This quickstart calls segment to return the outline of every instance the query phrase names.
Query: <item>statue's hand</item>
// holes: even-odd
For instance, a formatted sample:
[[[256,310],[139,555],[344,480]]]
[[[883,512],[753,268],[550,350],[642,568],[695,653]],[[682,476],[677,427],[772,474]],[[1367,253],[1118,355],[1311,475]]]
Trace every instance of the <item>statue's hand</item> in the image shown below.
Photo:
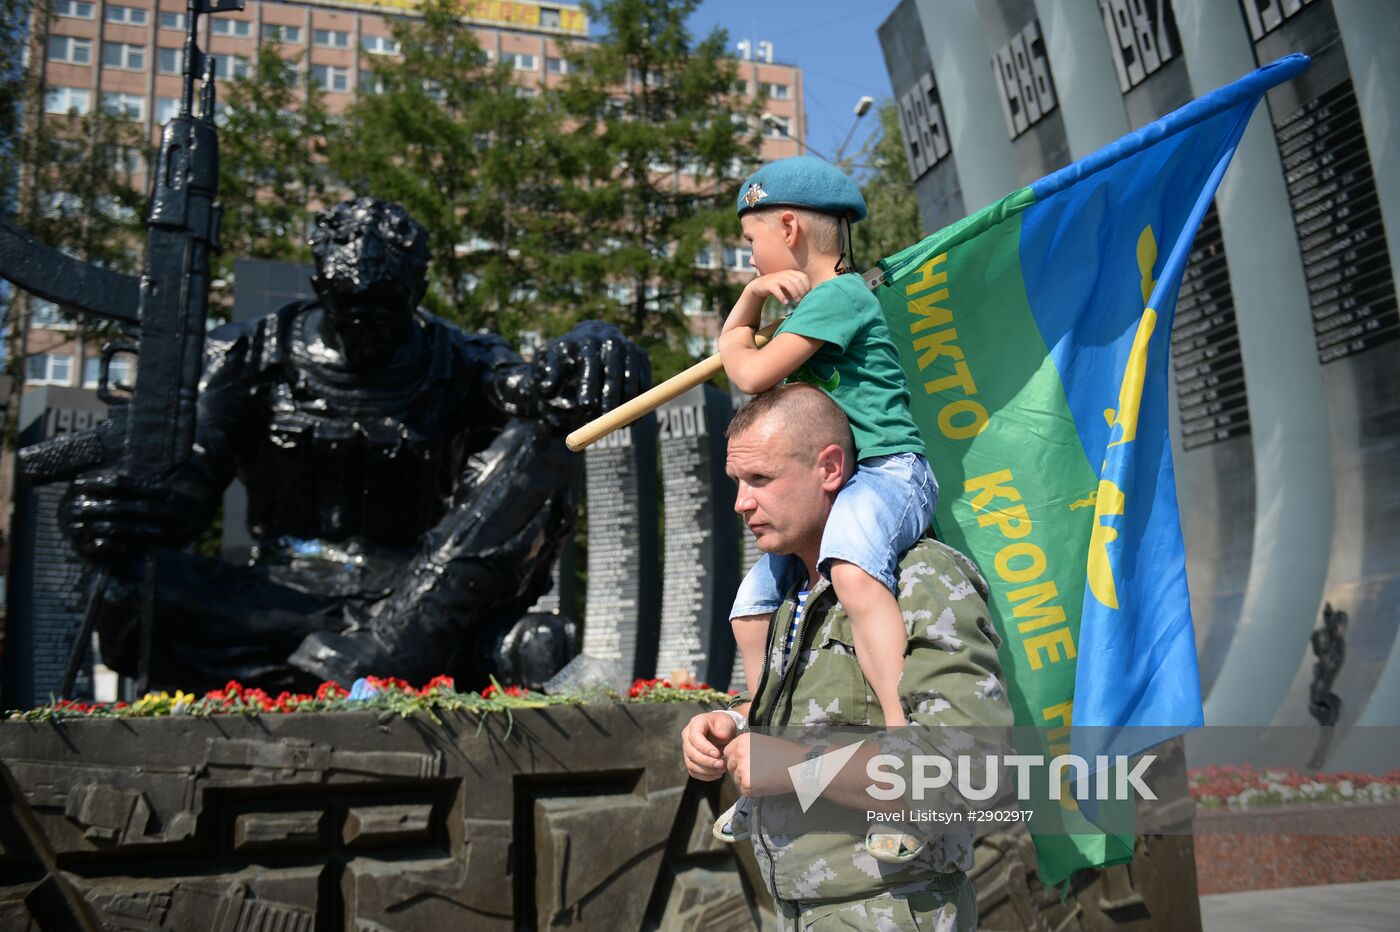
[[[588,320],[567,334],[547,344],[537,355],[535,361],[535,385],[539,395],[540,411],[548,421],[569,426],[578,426],[636,396],[650,386],[651,367],[648,355],[612,325]]]
[[[77,553],[88,560],[106,562],[128,557],[147,547],[171,542],[178,538],[183,525],[180,505],[166,482],[113,473],[80,476],[72,482],[59,507],[58,517],[61,529]]]

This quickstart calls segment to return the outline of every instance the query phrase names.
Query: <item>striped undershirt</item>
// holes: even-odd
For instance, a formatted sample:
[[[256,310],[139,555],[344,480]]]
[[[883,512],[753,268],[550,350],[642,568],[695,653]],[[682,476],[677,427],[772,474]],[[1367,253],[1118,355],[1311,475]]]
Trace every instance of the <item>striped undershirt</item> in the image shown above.
[[[783,643],[782,666],[780,673],[786,669],[803,614],[805,603],[809,594],[809,590],[802,590],[797,593],[797,603]]]

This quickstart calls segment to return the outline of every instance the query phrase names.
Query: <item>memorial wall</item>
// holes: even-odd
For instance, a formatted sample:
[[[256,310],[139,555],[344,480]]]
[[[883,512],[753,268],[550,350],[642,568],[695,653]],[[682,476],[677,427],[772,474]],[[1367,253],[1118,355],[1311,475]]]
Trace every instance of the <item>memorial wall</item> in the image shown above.
[[[1389,140],[1400,121],[1394,11],[1386,4],[1335,4],[1329,0],[1100,0],[1094,10],[1047,0],[977,0],[974,13],[946,0],[904,0],[879,28],[914,186],[927,230],[937,230],[1001,193],[1039,178],[1262,64],[1298,50],[1314,57],[1312,69],[1272,91],[1253,119],[1268,134],[1266,159],[1252,145],[1259,127],[1252,128],[1223,189],[1251,192],[1210,208],[1196,237],[1180,290],[1172,338],[1173,446],[1203,689],[1214,690],[1235,646],[1228,705],[1257,722],[1307,724],[1318,661],[1303,625],[1319,627],[1325,604],[1348,614],[1343,663],[1333,685],[1342,702],[1341,724],[1395,722],[1400,711],[1400,391],[1400,323],[1393,272],[1400,185]],[[1315,349],[1313,372],[1279,363],[1299,340]],[[1317,416],[1292,406],[1297,387],[1316,381]],[[999,102],[1002,127],[988,134],[987,100]],[[1300,267],[1299,286],[1275,297],[1293,265]],[[1276,508],[1321,519],[1279,523]],[[1270,587],[1290,592],[1285,606],[1267,597]],[[1303,464],[1298,453],[1322,447],[1321,454]],[[980,191],[966,204],[949,192]],[[1274,196],[1267,172],[1282,172]],[[1272,636],[1275,654],[1255,649]]]
[[[1314,337],[1326,395],[1335,493],[1333,532],[1323,602],[1347,614],[1343,663],[1329,689],[1341,700],[1339,724],[1343,732],[1363,715],[1396,647],[1400,620],[1400,459],[1400,316],[1386,218],[1372,163],[1372,134],[1386,132],[1386,126],[1370,125],[1358,99],[1358,86],[1369,70],[1368,60],[1353,61],[1352,34],[1343,34],[1334,5],[1316,0],[1295,10],[1288,4],[1267,6],[1264,11],[1246,11],[1258,60],[1272,59],[1284,49],[1305,51],[1315,58],[1310,71],[1270,93],[1268,102],[1304,269]],[[1318,659],[1310,646],[1298,659],[1297,670],[1275,724],[1310,723],[1309,703]],[[1372,724],[1388,713],[1390,723],[1400,722],[1400,706],[1373,710]],[[1400,216],[1391,211],[1392,236]],[[1348,765],[1334,755],[1331,765]]]
[[[16,489],[12,527],[12,560],[8,580],[3,664],[0,668],[0,709],[27,709],[48,701],[50,696],[59,694],[75,640],[82,626],[88,575],[82,562],[60,532],[55,514],[67,487],[66,482],[36,488],[20,484]],[[21,401],[18,446],[27,446],[65,434],[91,429],[106,417],[106,408],[91,391],[44,385],[28,391]],[[89,649],[76,678],[72,698],[92,700],[94,653]]]
[[[729,396],[706,384],[691,390],[657,411],[664,520],[662,590],[657,675],[664,677],[681,668],[719,689],[727,688],[734,662],[734,641],[727,617],[738,582],[739,544],[733,510],[734,486],[725,474],[725,428],[733,412]]]
[[[587,592],[581,651],[589,656],[618,663],[630,678],[653,677],[656,665],[660,595],[656,463],[657,417],[650,415],[603,438],[585,451],[587,530]]]

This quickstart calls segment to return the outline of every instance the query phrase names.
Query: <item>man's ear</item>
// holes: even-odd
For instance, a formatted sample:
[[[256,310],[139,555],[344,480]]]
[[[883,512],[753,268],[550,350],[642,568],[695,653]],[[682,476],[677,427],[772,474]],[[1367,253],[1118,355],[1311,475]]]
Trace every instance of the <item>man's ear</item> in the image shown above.
[[[844,483],[847,476],[845,451],[839,444],[829,444],[818,453],[817,463],[823,491],[831,493],[837,492]]]

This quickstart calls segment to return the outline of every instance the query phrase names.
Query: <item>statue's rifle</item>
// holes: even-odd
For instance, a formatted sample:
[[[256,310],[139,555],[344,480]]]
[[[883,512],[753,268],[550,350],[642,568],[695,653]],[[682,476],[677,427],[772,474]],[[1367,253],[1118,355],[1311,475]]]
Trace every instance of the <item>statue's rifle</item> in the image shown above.
[[[217,251],[221,209],[215,202],[218,178],[217,130],[214,120],[214,61],[196,45],[199,16],[243,9],[245,0],[187,0],[181,108],[163,130],[146,223],[148,234],[143,271],[133,294],[129,277],[101,271],[41,245],[10,227],[0,230],[0,273],[26,290],[78,311],[135,325],[138,343],[118,342],[103,347],[98,396],[112,407],[112,418],[95,430],[64,436],[19,451],[19,477],[30,483],[59,482],[100,466],[154,484],[166,479],[191,456],[195,436],[197,395],[202,368],[210,278],[210,254]],[[157,564],[155,547],[145,555],[140,604],[137,693],[146,692],[151,664]],[[92,579],[83,623],[61,691],[68,694],[87,645],[109,576],[104,567]],[[128,400],[111,393],[110,368],[115,353],[138,353],[138,372]],[[74,284],[83,281],[108,286],[107,294],[86,295]],[[201,82],[198,114],[194,113],[196,80]]]

